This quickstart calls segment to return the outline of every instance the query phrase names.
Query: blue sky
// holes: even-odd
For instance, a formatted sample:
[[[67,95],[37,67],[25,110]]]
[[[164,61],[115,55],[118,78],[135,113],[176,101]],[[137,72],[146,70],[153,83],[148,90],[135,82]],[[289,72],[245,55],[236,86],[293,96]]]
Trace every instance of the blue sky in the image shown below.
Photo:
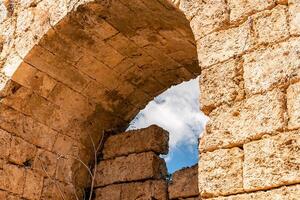
[[[190,166],[198,162],[198,152],[197,148],[199,135],[202,131],[207,119],[207,118],[199,109],[199,98],[200,94],[198,82],[198,78],[180,84],[175,86],[173,86],[163,93],[158,96],[152,101],[142,110],[139,113],[131,123],[128,129],[137,129],[147,127],[152,124],[156,124],[169,132],[170,136],[169,146],[170,146],[169,154],[164,157],[166,161],[169,173],[171,173],[183,167]]]

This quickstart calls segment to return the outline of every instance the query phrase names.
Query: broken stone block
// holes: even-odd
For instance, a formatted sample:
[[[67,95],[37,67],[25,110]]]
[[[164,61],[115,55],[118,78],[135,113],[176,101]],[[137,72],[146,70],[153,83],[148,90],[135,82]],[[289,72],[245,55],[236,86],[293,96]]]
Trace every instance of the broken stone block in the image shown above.
[[[138,130],[134,130],[126,132],[109,137],[106,141],[104,145],[103,154],[104,159],[112,158],[120,156],[128,155],[134,153],[139,153],[148,151],[152,151],[158,154],[168,154],[168,145],[169,139],[168,132],[159,127],[155,125],[150,126],[150,127]]]
[[[96,186],[103,186],[115,183],[135,181],[149,179],[160,179],[165,177],[167,172],[165,163],[163,159],[159,158],[155,153],[151,152],[146,153],[132,154],[131,155],[108,160],[104,160],[99,163],[97,167],[96,178]]]

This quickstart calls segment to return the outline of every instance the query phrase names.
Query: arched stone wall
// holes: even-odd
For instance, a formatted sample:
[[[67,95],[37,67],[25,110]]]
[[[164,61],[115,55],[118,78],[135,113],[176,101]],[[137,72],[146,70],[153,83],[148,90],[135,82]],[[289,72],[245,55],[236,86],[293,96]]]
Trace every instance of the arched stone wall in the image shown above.
[[[7,16],[1,24],[3,32],[2,71],[2,83],[0,112],[1,144],[5,152],[1,159],[1,170],[4,182],[0,182],[0,189],[6,191],[4,195],[9,195],[33,199],[72,199],[81,198],[84,194],[83,189],[91,185],[90,176],[86,167],[92,167],[97,146],[102,143],[105,132],[124,130],[136,113],[158,94],[170,86],[195,77],[201,72],[197,61],[196,44],[188,22],[183,13],[167,1],[137,0],[133,1],[113,0],[105,1],[70,3],[45,1],[29,3],[25,5],[6,2]]]
[[[188,0],[174,1],[174,5],[184,12],[185,16],[167,1],[138,0],[129,2],[124,0],[90,2],[60,1],[45,1],[15,4],[7,0],[0,7],[6,14],[1,16],[1,80],[2,85],[0,114],[1,142],[1,178],[0,183],[1,195],[23,196],[28,199],[60,199],[63,192],[69,199],[75,199],[74,185],[78,195],[82,195],[82,188],[91,184],[87,181],[88,173],[81,161],[88,163],[94,159],[92,140],[96,145],[105,131],[122,130],[139,109],[156,95],[171,85],[194,77],[200,74],[198,63],[201,67],[201,108],[211,119],[200,142],[199,187],[202,198],[215,199],[272,199],[275,195],[282,199],[299,199],[299,137],[299,98],[299,34],[299,0],[246,1],[242,0],[212,0],[208,1]],[[73,12],[69,12],[79,4],[84,4]],[[196,44],[189,28],[193,29]]]

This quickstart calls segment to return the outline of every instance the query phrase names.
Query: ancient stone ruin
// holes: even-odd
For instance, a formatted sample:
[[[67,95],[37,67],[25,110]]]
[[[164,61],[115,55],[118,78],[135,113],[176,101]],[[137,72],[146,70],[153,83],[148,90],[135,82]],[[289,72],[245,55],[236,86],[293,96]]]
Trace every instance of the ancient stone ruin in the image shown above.
[[[2,0],[0,4],[0,199],[24,199],[28,200],[51,199],[66,200],[89,199],[160,200],[169,199],[250,200],[300,200],[300,0],[96,0]],[[159,155],[168,151],[165,132],[156,127],[130,133],[123,133],[131,120],[153,98],[171,86],[200,76],[201,110],[211,118],[199,143],[200,158],[198,165],[175,173],[171,183],[167,182],[165,165]]]

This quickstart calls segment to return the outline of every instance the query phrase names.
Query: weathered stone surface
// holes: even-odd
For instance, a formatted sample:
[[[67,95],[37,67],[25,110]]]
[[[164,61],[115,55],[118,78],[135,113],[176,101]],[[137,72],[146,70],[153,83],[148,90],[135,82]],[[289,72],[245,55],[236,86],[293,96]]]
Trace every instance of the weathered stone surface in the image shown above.
[[[296,131],[294,132],[289,132],[279,133],[279,135],[248,143],[244,145],[244,156],[245,154],[244,162],[243,175],[244,185],[244,189],[248,191],[261,190],[265,190],[271,188],[273,188],[287,184],[291,184],[300,183],[300,131]]]
[[[294,39],[283,43],[266,48],[258,50],[243,56],[244,60],[244,74],[245,88],[247,93],[256,93],[265,91],[277,85],[282,84],[292,79],[299,78],[300,74],[300,60],[298,59],[299,55],[299,51],[300,46],[299,39]]]
[[[158,154],[168,154],[168,145],[169,139],[168,132],[159,127],[155,125],[148,127],[148,128],[130,131],[119,134],[109,137],[106,141],[104,145],[103,153],[103,157],[106,159],[121,156],[128,155],[132,153],[139,153],[148,151],[152,151]]]
[[[300,128],[300,109],[299,111],[300,103],[300,83],[296,83],[294,84],[289,86],[289,87],[287,90],[287,107],[289,120],[288,123],[288,127],[289,129],[293,129]]]
[[[43,187],[43,182],[44,178],[38,173],[28,169],[27,171],[26,169],[26,176],[24,188],[23,197],[34,200],[38,200],[40,199]]]
[[[40,172],[40,173],[46,177],[51,176],[51,177],[55,175],[56,167],[58,160],[58,156],[50,152],[40,149],[38,149],[37,154],[34,160],[33,165],[33,169]]]
[[[236,147],[231,149],[222,149],[211,152],[203,153],[200,155],[199,168],[199,188],[201,197],[207,198],[222,195],[228,195],[243,192],[243,159],[244,155],[243,151],[239,148]]]
[[[295,35],[299,35],[300,33],[300,1],[298,0],[290,0],[288,1],[289,5],[289,18],[290,30],[291,34]]]
[[[248,22],[246,22],[238,27],[225,30],[213,33],[204,37],[197,41],[197,46],[199,54],[198,55],[199,64],[202,68],[206,68],[212,65],[226,60],[230,58],[238,55],[249,49],[251,45],[251,38],[250,29],[251,27]]]
[[[11,192],[15,194],[22,194],[25,181],[25,170],[22,168],[15,165],[7,164],[6,163],[3,167],[3,169],[0,169],[0,178],[1,176],[0,183],[0,189],[2,189]]]
[[[253,28],[255,40],[254,39],[255,44],[269,43],[285,39],[285,38],[289,37],[289,31],[287,19],[287,6],[280,5],[270,10],[264,11],[255,15],[250,19],[253,20]]]
[[[194,34],[196,40],[217,29],[219,29],[224,26],[229,22],[229,10],[224,0],[220,0],[204,1],[192,0],[188,1],[186,0],[181,1],[179,6],[181,10],[186,13],[187,18],[190,19],[190,24]]]
[[[39,123],[31,118],[22,114],[17,111],[10,108],[2,104],[0,104],[0,127],[5,130],[7,131],[15,134],[27,141],[40,147],[42,147],[46,149],[51,150],[53,145],[55,141],[55,138],[57,133],[43,124]]]
[[[36,147],[20,138],[16,137],[12,137],[11,145],[10,150],[12,152],[9,157],[9,161],[16,164],[21,165],[26,165],[27,162],[32,163],[36,154]]]
[[[194,166],[189,168],[185,168],[181,170],[175,172],[172,176],[172,182],[168,185],[169,197],[170,199],[185,198],[189,197],[198,196],[199,195],[198,182],[198,164]]]
[[[241,102],[237,102],[231,107],[225,105],[218,108],[211,112],[209,116],[210,120],[207,125],[206,130],[200,142],[200,151],[208,151],[223,147],[229,147],[238,146],[248,141],[261,138],[265,133],[273,134],[275,131],[280,130],[284,127],[285,123],[284,115],[285,111],[284,107],[284,95],[280,90],[276,89],[274,90],[262,95],[255,95]]]
[[[245,19],[248,16],[256,12],[271,8],[275,5],[275,1],[273,0],[267,0],[269,1],[263,0],[228,0],[228,4],[230,11],[230,20],[233,22]]]
[[[215,65],[215,66],[203,70],[200,77],[200,82],[201,94],[200,99],[201,109],[204,113],[208,114],[209,112],[223,103],[229,104],[236,100],[243,98],[244,94],[243,85],[243,81],[242,60],[238,59],[234,59],[227,62]]]
[[[110,160],[105,160],[101,161],[97,167],[96,178],[96,186],[103,186],[108,185],[114,183],[134,181],[149,179],[160,179],[165,177],[167,172],[166,171],[166,166],[164,160],[160,158],[152,152],[147,152],[149,153],[132,154],[128,156],[124,157],[118,157],[114,159]]]
[[[96,200],[121,200],[144,199],[152,199],[167,200],[168,198],[167,189],[167,185],[165,181],[163,180],[150,180],[148,181],[142,182],[138,182],[122,184],[112,185],[101,188],[96,189]]]
[[[7,158],[9,155],[10,151],[11,135],[11,134],[1,129],[0,130],[0,158],[3,159],[7,159]]]
[[[286,186],[276,189],[274,189],[266,191],[258,191],[260,192],[242,194],[234,195],[226,197],[223,197],[213,198],[210,200],[261,200],[259,199],[268,200],[272,200],[276,199],[281,200],[298,200],[300,197],[300,185],[295,185],[291,186]]]

